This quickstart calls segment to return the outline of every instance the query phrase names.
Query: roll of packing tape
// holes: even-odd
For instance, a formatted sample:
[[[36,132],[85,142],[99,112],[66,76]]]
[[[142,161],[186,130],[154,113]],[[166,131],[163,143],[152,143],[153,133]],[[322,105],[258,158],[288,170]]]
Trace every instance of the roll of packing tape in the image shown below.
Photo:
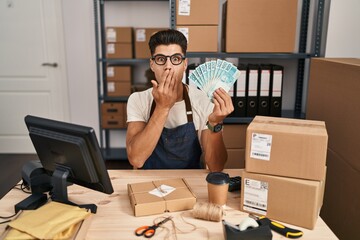
[[[258,222],[255,219],[248,217],[244,219],[243,219],[239,225],[240,232],[241,231],[243,231],[251,227],[251,228],[255,228],[259,226]]]

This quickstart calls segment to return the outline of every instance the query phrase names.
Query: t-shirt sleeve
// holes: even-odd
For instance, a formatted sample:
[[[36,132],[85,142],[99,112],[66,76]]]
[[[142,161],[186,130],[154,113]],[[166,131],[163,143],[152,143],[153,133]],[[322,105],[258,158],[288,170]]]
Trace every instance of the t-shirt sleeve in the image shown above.
[[[136,121],[147,122],[147,113],[146,113],[148,108],[145,105],[144,107],[145,102],[141,100],[141,96],[139,92],[135,92],[129,96],[127,103],[127,123]]]

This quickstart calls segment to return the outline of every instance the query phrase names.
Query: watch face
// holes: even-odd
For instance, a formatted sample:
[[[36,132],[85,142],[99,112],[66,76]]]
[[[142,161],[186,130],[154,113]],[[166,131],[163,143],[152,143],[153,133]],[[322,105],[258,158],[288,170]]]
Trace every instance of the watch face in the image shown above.
[[[220,124],[218,124],[214,126],[214,132],[218,132],[222,130],[222,125]]]

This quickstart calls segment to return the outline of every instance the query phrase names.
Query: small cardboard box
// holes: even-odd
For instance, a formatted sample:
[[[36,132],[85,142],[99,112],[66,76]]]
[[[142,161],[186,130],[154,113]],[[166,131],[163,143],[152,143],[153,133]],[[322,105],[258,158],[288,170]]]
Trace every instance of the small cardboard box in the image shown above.
[[[133,54],[132,43],[107,43],[106,46],[107,47],[106,52],[106,57],[111,59],[118,58],[133,58]]]
[[[130,27],[107,27],[106,30],[106,40],[109,44],[109,42],[126,43],[132,43],[132,28]]]
[[[246,172],[243,172],[242,181],[240,209],[245,212],[254,213],[258,215],[265,215],[271,219],[291,224],[310,229],[313,229],[316,223],[323,201],[325,180],[319,181],[280,177],[269,175],[265,175]]]
[[[251,172],[282,176],[315,180],[323,180],[325,177],[326,155],[327,151],[328,135],[323,121],[317,121],[272,117],[256,116],[247,128],[246,139],[246,150],[245,163],[246,171]]]
[[[218,50],[218,26],[189,26],[191,25],[185,26],[179,26],[179,25],[176,27],[178,31],[182,32],[184,34],[188,41],[188,45],[187,52],[217,52]]]
[[[126,81],[131,82],[131,67],[129,66],[107,66],[107,81]]]
[[[176,24],[179,25],[219,25],[219,0],[194,0],[192,1],[176,0]]]
[[[101,106],[101,111],[102,115],[124,115],[126,108],[126,103],[112,103],[108,102],[110,103],[102,103]]]
[[[187,182],[182,177],[177,179],[171,179],[148,182],[128,184],[128,193],[130,200],[131,205],[134,211],[134,216],[142,216],[156,214],[160,214],[166,212],[172,212],[192,209],[196,202],[196,197],[189,186]],[[153,195],[148,192],[159,189],[161,185],[166,185],[175,188],[175,190],[168,194],[162,197]]]
[[[151,56],[148,43],[152,35],[161,30],[163,30],[166,28],[136,28],[135,31],[135,58],[142,59],[150,58]]]
[[[131,93],[131,83],[129,82],[121,82],[117,81],[115,82],[107,82],[107,95],[113,97],[129,96]]]
[[[224,30],[225,28],[225,52],[294,52],[295,50],[297,27],[298,0],[228,0],[224,6],[225,12]]]

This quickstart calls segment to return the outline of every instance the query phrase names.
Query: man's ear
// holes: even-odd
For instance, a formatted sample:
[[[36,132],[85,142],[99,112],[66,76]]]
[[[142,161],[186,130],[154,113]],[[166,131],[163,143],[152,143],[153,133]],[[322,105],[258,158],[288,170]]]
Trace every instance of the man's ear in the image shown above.
[[[154,63],[154,61],[152,59],[149,59],[150,63],[149,62],[150,68],[154,73],[153,67]]]
[[[184,71],[186,71],[188,64],[188,58],[185,58],[184,61]]]

